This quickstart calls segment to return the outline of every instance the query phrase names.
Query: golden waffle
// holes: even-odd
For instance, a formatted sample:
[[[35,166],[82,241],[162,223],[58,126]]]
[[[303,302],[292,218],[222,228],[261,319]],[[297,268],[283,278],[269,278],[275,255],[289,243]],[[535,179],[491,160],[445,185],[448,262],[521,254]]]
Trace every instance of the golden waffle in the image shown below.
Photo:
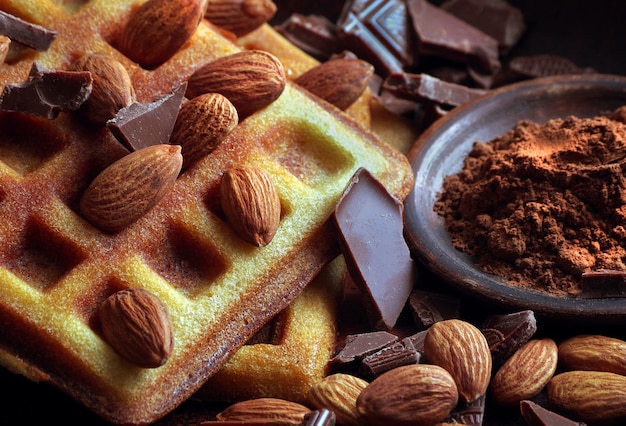
[[[208,157],[181,174],[171,192],[143,218],[117,234],[104,234],[84,220],[78,206],[81,193],[99,171],[126,153],[106,129],[88,129],[72,114],[63,113],[54,121],[12,113],[0,113],[0,213],[4,219],[0,227],[0,308],[2,361],[4,365],[31,378],[46,379],[106,419],[116,423],[150,423],[170,411],[200,387],[253,334],[293,300],[322,267],[338,253],[334,234],[325,223],[355,169],[365,166],[402,200],[410,190],[412,174],[406,159],[332,107],[318,103],[289,83],[280,98],[267,108],[242,121],[224,143]],[[48,69],[66,69],[73,60],[86,53],[99,52],[113,56],[127,68],[140,102],[148,102],[172,90],[203,64],[239,49],[203,21],[185,47],[162,65],[152,70],[143,69],[110,45],[141,1],[107,0],[74,1],[32,0],[0,1],[0,9],[59,33],[48,52],[26,51],[0,68],[0,84],[24,82],[35,59]],[[173,320],[175,347],[171,358],[160,368],[142,369],[125,361],[101,338],[95,311],[108,294],[127,287],[145,288],[157,296],[168,308]],[[270,173],[281,198],[282,216],[277,235],[268,247],[256,248],[240,240],[219,213],[216,188],[222,172],[233,163],[252,164]]]

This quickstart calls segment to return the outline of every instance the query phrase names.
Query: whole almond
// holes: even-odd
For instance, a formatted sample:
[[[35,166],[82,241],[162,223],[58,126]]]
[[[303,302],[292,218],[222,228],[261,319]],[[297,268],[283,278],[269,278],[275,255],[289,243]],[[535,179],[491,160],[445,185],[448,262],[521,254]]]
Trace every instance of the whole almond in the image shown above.
[[[308,398],[311,405],[317,409],[321,409],[326,408],[335,413],[337,422],[342,425],[351,425],[356,426],[361,424],[357,410],[356,402],[361,392],[368,385],[367,381],[352,375],[343,373],[335,373],[326,377],[311,387],[308,394]]]
[[[129,58],[144,67],[151,68],[159,65],[168,60],[184,46],[195,32],[204,15],[209,0],[148,0],[136,10],[127,23],[117,41],[117,48]]]
[[[192,74],[188,81],[187,97],[191,99],[205,93],[220,93],[230,100],[237,110],[240,120],[244,118],[274,102],[282,93],[286,84],[285,72],[281,63],[276,57],[269,53],[257,50],[247,50],[222,57],[208,63]]]
[[[215,93],[207,93],[194,98],[184,103],[180,110],[170,138],[170,143],[182,146],[183,168],[187,167],[212,152],[232,131],[238,123],[238,115],[236,109],[228,99],[222,95]]]
[[[269,244],[275,235],[280,221],[281,206],[279,197],[271,178],[265,171],[251,166],[242,165],[229,168],[224,174],[220,182],[220,197],[222,209],[228,221],[238,234],[246,241],[253,245],[261,247]]]
[[[456,405],[458,401],[457,387],[453,378],[446,370],[436,365],[424,364],[413,364],[393,369],[376,378],[362,391],[357,400],[357,408],[363,424],[378,426],[387,426],[391,425],[408,426],[433,425],[444,420]]]
[[[215,416],[219,421],[240,422],[256,422],[264,424],[281,425],[301,425],[305,415],[311,411],[308,407],[295,402],[285,400],[276,398],[267,397],[241,401],[233,404]]]
[[[580,335],[568,339],[560,343],[558,348],[559,358],[559,362],[563,369],[572,370],[591,370],[612,372],[619,374],[626,375],[626,341],[616,338],[600,335]]]
[[[518,405],[522,400],[530,399],[538,394],[547,384],[553,376],[557,368],[558,354],[557,346],[554,340],[547,338],[531,340],[518,349],[503,365],[494,376],[491,383],[491,390],[495,401],[499,404],[505,406],[511,406]]]
[[[237,37],[243,36],[253,31],[271,19],[276,12],[277,8],[275,4],[272,0],[211,0],[207,8],[205,15],[206,19],[215,25],[232,33]]]
[[[125,67],[118,61],[108,55],[100,53],[95,53],[83,56],[73,63],[71,69],[78,71],[89,71],[93,79],[91,94],[78,110],[88,121],[96,125],[105,125],[108,120],[114,118],[118,111],[135,101],[135,92],[129,75]]]
[[[11,43],[11,39],[8,37],[4,35],[0,35],[0,63],[4,63],[9,52],[10,47]]]
[[[174,184],[182,166],[181,146],[157,144],[133,152],[121,158],[102,171],[92,182],[82,195],[80,202],[80,208],[85,217],[95,226],[106,232],[117,232],[125,228],[143,216],[159,202],[170,190]]]
[[[458,319],[451,319],[434,323],[428,330],[424,342],[424,354],[429,361],[446,369],[453,377],[458,389],[460,399],[466,402],[471,402],[476,400],[486,392],[491,378],[492,360],[488,344],[485,337],[478,328],[468,322]]]
[[[118,291],[111,295],[99,307],[99,317],[104,338],[122,357],[138,366],[148,368],[155,368],[164,364],[171,356],[174,344],[173,331],[171,320],[167,307],[154,295],[146,290],[137,288]]]
[[[303,88],[339,108],[345,110],[356,101],[367,88],[374,71],[374,67],[369,63],[359,59],[349,58],[339,58],[326,61],[310,69],[296,78],[294,81]]]
[[[584,422],[603,422],[626,417],[626,376],[609,372],[587,371],[576,370],[558,374],[551,379],[546,388],[548,401],[552,405]]]

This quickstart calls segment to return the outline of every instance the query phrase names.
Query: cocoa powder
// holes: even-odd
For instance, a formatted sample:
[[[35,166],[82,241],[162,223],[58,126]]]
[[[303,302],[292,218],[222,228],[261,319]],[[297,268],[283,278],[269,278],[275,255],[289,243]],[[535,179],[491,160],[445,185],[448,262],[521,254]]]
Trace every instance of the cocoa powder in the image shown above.
[[[487,272],[504,278],[508,284],[537,290],[561,296],[575,296],[581,292],[581,273],[603,268],[626,271],[626,180],[624,176],[626,165],[626,106],[609,115],[590,118],[569,117],[551,120],[544,124],[522,121],[507,133],[491,141],[475,143],[460,172],[445,179],[440,197],[433,208],[444,218],[446,227],[456,248],[473,256],[478,267]]]

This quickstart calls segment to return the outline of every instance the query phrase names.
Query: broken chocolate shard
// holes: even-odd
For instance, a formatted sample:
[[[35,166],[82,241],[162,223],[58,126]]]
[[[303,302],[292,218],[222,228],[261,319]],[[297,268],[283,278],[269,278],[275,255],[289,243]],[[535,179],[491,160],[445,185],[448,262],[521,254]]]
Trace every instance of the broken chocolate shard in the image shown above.
[[[336,422],[336,416],[334,412],[325,408],[321,408],[323,409],[314,410],[306,414],[303,419],[302,426],[335,426]]]
[[[4,11],[0,11],[0,34],[7,36],[11,39],[31,48],[40,51],[47,51],[57,35],[57,32],[23,20]]]
[[[107,122],[107,126],[120,143],[132,152],[152,145],[168,143],[185,94],[187,83],[183,82],[170,93],[150,103],[143,103],[135,102],[119,111],[116,116]]]
[[[611,298],[626,297],[626,271],[604,269],[600,269],[595,271],[583,273],[581,279],[581,292],[578,297],[581,298]]]
[[[447,82],[427,74],[416,74],[404,73],[394,73],[387,77],[383,84],[383,88],[393,94],[401,98],[419,100],[427,100],[435,102],[442,105],[453,106],[458,106],[486,93],[486,90],[469,88],[463,85]]]
[[[444,294],[420,290],[413,290],[410,295],[409,300],[409,306],[413,315],[415,325],[420,329],[426,329],[436,322],[451,319],[455,319],[460,318],[460,301],[458,298]]]
[[[579,422],[577,422],[552,411],[547,409],[536,403],[529,400],[524,400],[520,402],[520,411],[523,418],[529,426],[583,426],[586,424]]]
[[[470,426],[481,426],[483,423],[485,408],[485,402],[486,396],[482,395],[476,400],[469,402],[462,400],[460,400],[456,407],[452,410],[445,420],[446,423],[453,424],[458,424]]]
[[[363,374],[369,377],[374,378],[390,370],[401,366],[419,363],[422,357],[423,351],[423,344],[426,332],[425,330],[413,335],[402,339],[402,340],[387,345],[381,349],[363,358],[361,367]]]
[[[21,83],[6,85],[0,98],[0,110],[18,112],[52,119],[56,118],[61,111],[74,111],[78,109],[91,93],[93,80],[91,73],[87,72],[51,70],[45,68],[35,61],[32,66],[27,80]]]
[[[509,314],[497,315],[491,315],[481,324],[480,329],[486,337],[492,356],[495,365],[504,363],[511,355],[531,338],[537,330],[536,319],[533,311],[529,310],[525,310]]]
[[[278,32],[298,47],[321,61],[325,61],[333,55],[341,52],[342,48],[341,44],[338,39],[336,25],[323,15],[311,15],[307,16],[300,14],[294,14],[281,24],[275,27],[276,31]]]
[[[499,59],[498,42],[492,37],[444,10],[424,0],[407,0],[407,5],[417,39],[417,47],[419,52],[425,55],[430,55],[454,61],[478,66],[485,71],[494,74],[500,70],[501,65]]]
[[[356,171],[336,207],[333,216],[340,235],[340,244],[350,275],[361,292],[367,315],[373,329],[392,329],[404,308],[417,277],[417,268],[411,257],[409,249],[403,235],[403,204],[391,195],[383,185],[365,169],[361,168]]]
[[[362,59],[371,63],[380,75],[385,76],[393,72],[400,72],[406,67],[410,67],[416,65],[415,44],[415,39],[406,7],[406,2],[399,0],[353,0],[346,3],[337,24],[337,33],[345,48],[354,52]]]
[[[376,331],[372,332],[362,333],[347,336],[343,347],[331,361],[336,364],[344,364],[362,360],[366,356],[398,340],[398,337],[386,331]]]

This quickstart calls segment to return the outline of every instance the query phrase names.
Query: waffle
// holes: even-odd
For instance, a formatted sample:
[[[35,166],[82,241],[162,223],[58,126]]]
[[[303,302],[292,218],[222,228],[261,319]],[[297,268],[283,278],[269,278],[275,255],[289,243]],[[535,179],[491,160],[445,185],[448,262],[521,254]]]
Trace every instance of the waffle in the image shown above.
[[[402,200],[411,188],[412,174],[406,158],[334,108],[316,100],[289,82],[279,99],[266,108],[241,121],[235,130],[211,155],[182,172],[171,191],[148,214],[116,234],[102,233],[82,217],[79,206],[79,197],[98,172],[127,152],[105,128],[86,128],[74,114],[62,113],[53,120],[12,113],[0,113],[0,213],[4,219],[0,227],[0,322],[0,363],[32,379],[49,381],[110,422],[139,425],[155,421],[184,401],[223,365],[225,361],[271,318],[288,306],[320,269],[338,254],[337,240],[327,220],[352,174],[361,166],[368,169]],[[103,52],[120,61],[128,70],[139,102],[148,102],[172,90],[208,61],[239,51],[239,47],[206,22],[200,24],[190,41],[166,63],[148,71],[124,56],[111,44],[141,1],[107,0],[74,1],[32,0],[0,1],[0,9],[59,33],[47,52],[24,51],[0,67],[0,84],[24,82],[35,60],[48,69],[66,69],[72,61],[86,53]],[[95,313],[103,300],[115,291],[134,287],[148,289],[166,305],[172,317],[175,346],[171,358],[161,367],[150,369],[136,367],[119,356],[102,337]],[[218,210],[217,189],[221,174],[231,164],[252,164],[268,172],[278,190],[283,210],[275,240],[263,248],[252,247],[237,236]]]

